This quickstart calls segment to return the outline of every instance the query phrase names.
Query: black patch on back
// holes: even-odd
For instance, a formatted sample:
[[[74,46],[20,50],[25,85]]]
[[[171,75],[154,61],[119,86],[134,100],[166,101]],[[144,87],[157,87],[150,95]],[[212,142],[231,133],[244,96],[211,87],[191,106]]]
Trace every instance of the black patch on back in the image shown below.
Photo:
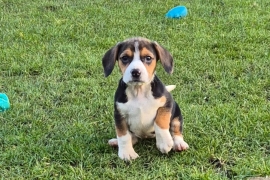
[[[179,119],[180,123],[180,132],[183,133],[183,119],[181,111],[179,106],[174,100],[172,109],[171,114],[172,112],[171,120],[172,122],[172,119],[177,118]]]
[[[161,82],[157,76],[155,76],[153,82],[152,80],[151,87],[152,93],[154,97],[155,98],[159,98],[163,96],[167,97],[166,98],[166,102],[164,106],[164,107],[169,108],[173,108],[174,104],[173,105],[174,101],[171,95],[166,89],[166,88],[162,82]]]
[[[125,92],[127,86],[121,78],[119,81],[118,87],[115,93],[114,100],[114,114],[115,124],[120,131],[125,130],[126,126],[126,123],[124,118],[120,112],[117,107],[117,102],[122,103],[126,103],[128,99],[127,100],[127,96]]]
[[[181,118],[182,120],[182,116],[180,108],[176,102],[174,100],[174,103],[172,111],[172,119],[174,119],[176,117],[181,117],[180,120]]]
[[[119,81],[118,87],[115,93],[114,100],[115,102],[126,103],[128,101],[127,96],[125,92],[125,91],[127,87],[126,82],[125,84],[123,80],[122,77]]]
[[[165,91],[165,87],[162,82],[161,82],[157,76],[155,76],[153,81],[151,83],[151,87],[152,93],[154,97],[155,98],[159,98],[163,96]]]

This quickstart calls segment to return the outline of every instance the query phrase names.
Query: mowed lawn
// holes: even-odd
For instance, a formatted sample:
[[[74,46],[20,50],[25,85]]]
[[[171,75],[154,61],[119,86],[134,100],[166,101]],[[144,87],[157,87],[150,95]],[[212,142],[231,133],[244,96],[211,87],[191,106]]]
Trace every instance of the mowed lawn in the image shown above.
[[[252,177],[266,177],[270,175],[270,12],[270,2],[266,0],[184,0],[180,1],[170,0],[145,1],[141,0],[83,0],[79,1],[65,0],[0,0],[0,92],[5,93],[10,97],[11,109],[0,114],[0,179],[244,179]],[[178,153],[171,151],[167,156],[157,150],[154,139],[141,141],[133,147],[140,157],[128,164],[117,157],[117,150],[108,146],[107,141],[115,135],[113,115],[113,96],[121,75],[117,66],[108,78],[104,77],[101,59],[104,53],[118,42],[133,36],[143,36],[158,42],[169,50],[174,58],[175,66],[173,75],[167,75],[159,63],[157,73],[164,83],[177,85],[176,89],[171,93],[181,107],[184,117],[184,136],[190,147],[189,151]],[[185,5],[189,11],[187,17],[180,19],[166,19],[165,14],[169,9],[178,5]]]

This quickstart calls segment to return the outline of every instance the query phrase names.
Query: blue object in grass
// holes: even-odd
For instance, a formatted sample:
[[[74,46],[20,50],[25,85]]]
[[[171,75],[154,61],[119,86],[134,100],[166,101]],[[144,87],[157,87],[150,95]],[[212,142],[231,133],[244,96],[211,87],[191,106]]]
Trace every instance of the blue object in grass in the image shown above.
[[[0,112],[6,111],[6,110],[10,108],[10,105],[9,100],[7,95],[3,93],[0,93]]]
[[[176,7],[175,7],[169,10],[166,15],[167,18],[181,18],[187,16],[187,8],[184,6],[178,6]]]

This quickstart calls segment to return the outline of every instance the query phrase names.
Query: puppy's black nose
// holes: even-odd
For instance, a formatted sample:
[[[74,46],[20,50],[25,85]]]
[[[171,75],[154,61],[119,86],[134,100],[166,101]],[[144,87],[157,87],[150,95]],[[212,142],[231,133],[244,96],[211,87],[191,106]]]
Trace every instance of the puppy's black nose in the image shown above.
[[[140,70],[138,69],[135,69],[131,70],[132,77],[135,78],[139,78],[141,74]]]

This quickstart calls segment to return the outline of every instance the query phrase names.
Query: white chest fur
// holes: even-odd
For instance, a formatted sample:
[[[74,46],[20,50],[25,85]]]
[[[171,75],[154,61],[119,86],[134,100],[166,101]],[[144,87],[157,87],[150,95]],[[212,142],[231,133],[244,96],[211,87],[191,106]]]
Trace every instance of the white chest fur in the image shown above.
[[[128,100],[126,103],[117,103],[117,107],[121,114],[125,117],[129,127],[129,130],[135,134],[137,136],[141,138],[151,138],[155,136],[154,131],[154,119],[156,115],[157,111],[158,108],[163,106],[164,102],[159,99],[155,99],[152,94],[150,87],[151,86],[147,87],[141,86],[143,87],[137,88],[131,87],[127,88],[126,93]]]

